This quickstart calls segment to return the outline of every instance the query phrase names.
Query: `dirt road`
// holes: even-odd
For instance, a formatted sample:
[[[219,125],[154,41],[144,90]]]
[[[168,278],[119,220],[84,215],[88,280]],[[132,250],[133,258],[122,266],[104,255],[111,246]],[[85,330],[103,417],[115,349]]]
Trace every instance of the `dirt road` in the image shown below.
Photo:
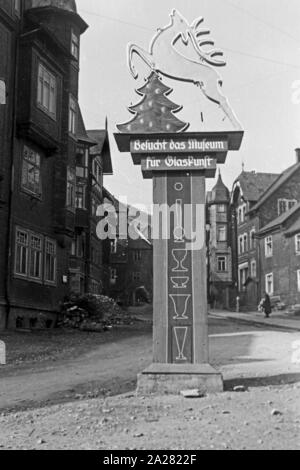
[[[123,339],[102,344],[97,347],[93,345],[91,350],[80,357],[51,363],[46,361],[38,364],[33,368],[25,369],[9,369],[7,375],[4,368],[0,372],[0,411],[4,412],[31,407],[32,408],[79,399],[105,396],[109,393],[114,395],[135,389],[136,375],[151,363],[152,349],[151,327],[146,323],[140,334],[132,337],[129,334]],[[300,333],[284,332],[242,325],[211,317],[209,321],[211,363],[223,372],[228,390],[238,382],[250,385],[265,384],[277,384],[300,381],[300,367],[291,362],[294,341],[300,340]]]
[[[258,449],[300,449],[300,384],[295,385],[251,388],[244,393],[227,392],[198,399],[188,399],[178,396],[169,396],[145,398],[130,394],[104,399],[87,400],[76,403],[71,403],[0,416],[0,449],[29,449],[48,450],[57,449],[114,450],[159,449],[163,450]]]

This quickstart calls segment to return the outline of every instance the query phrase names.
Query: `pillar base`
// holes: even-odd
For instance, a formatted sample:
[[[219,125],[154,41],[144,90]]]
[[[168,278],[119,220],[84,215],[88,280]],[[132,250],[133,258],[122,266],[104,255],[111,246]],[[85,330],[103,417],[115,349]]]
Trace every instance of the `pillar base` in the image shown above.
[[[153,363],[150,367],[138,375],[137,388],[137,395],[143,395],[156,394],[160,395],[167,394],[178,395],[182,390],[197,389],[204,393],[218,393],[224,391],[222,374],[208,364],[165,364]]]

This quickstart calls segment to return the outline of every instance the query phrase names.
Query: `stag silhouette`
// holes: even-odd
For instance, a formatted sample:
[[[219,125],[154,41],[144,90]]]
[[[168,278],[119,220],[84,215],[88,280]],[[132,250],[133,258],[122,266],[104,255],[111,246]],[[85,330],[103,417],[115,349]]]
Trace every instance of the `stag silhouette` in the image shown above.
[[[218,49],[204,50],[203,46],[210,45],[214,45],[213,40],[206,38],[211,31],[199,28],[204,20],[202,17],[197,19],[190,26],[187,21],[177,10],[173,10],[170,16],[171,23],[158,31],[152,41],[148,52],[142,48],[134,44],[128,44],[128,66],[134,78],[137,79],[138,75],[133,63],[133,57],[136,53],[154,72],[159,73],[169,78],[192,83],[199,87],[205,96],[210,100],[218,104],[232,123],[235,129],[241,130],[241,125],[230,106],[226,96],[221,92],[222,81],[221,77],[214,68],[226,65],[225,61],[219,57],[224,53]],[[179,39],[195,55],[195,59],[187,57],[184,54],[177,50],[175,46]]]

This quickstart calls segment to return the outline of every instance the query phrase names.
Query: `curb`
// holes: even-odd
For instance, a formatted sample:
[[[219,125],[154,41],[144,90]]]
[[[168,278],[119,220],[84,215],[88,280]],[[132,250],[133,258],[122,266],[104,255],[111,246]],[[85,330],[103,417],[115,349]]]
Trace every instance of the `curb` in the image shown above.
[[[295,326],[286,325],[272,324],[261,321],[257,321],[254,319],[250,319],[248,320],[244,318],[239,318],[228,315],[220,315],[216,313],[212,313],[211,315],[213,315],[219,318],[220,319],[229,319],[229,320],[244,324],[263,327],[267,326],[267,327],[275,329],[282,329],[290,331],[300,331],[300,324],[299,327]]]

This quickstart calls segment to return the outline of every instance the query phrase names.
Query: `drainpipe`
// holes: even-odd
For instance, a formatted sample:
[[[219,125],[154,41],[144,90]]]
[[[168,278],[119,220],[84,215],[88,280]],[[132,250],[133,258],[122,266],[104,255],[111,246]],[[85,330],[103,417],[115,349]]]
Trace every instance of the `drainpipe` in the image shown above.
[[[6,246],[7,248],[6,253],[5,266],[6,270],[5,275],[5,298],[6,306],[5,329],[8,329],[11,304],[10,292],[11,272],[11,257],[12,247],[11,247],[13,228],[13,216],[12,212],[13,198],[14,172],[15,137],[16,135],[16,120],[17,102],[19,61],[19,54],[20,40],[19,36],[22,29],[23,21],[23,11],[21,11],[21,17],[20,22],[15,31],[16,37],[14,46],[15,50],[14,71],[14,75],[13,82],[8,99],[12,99],[13,101],[11,134],[10,139],[10,152],[11,156],[10,173],[10,187],[8,197],[8,224],[6,240]]]
[[[92,215],[91,204],[92,180],[92,160],[90,154],[90,149],[88,148],[89,155],[88,156],[88,176],[86,188],[86,208],[88,217],[86,235],[86,242],[85,265],[85,293],[89,292],[91,272],[91,261],[92,263],[91,254],[91,219]]]
[[[262,265],[261,246],[261,238],[256,238],[257,248],[257,258],[258,263],[257,264],[258,284],[258,288],[257,297],[258,295],[257,303],[259,303],[262,297]]]

